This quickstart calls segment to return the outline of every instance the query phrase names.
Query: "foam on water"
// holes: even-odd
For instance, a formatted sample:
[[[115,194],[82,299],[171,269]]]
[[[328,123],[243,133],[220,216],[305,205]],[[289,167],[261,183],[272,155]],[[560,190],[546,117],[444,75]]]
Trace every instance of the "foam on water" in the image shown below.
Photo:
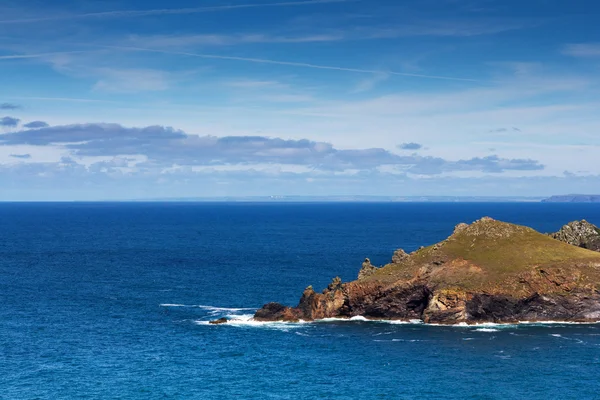
[[[272,321],[260,321],[254,320],[254,314],[241,314],[234,315],[230,314],[225,316],[228,320],[227,324],[214,325],[210,324],[210,321],[200,320],[194,321],[198,325],[223,326],[248,327],[253,327],[275,329],[284,330],[286,331],[293,328],[298,328],[309,323],[304,321],[294,322]]]
[[[548,325],[599,325],[600,321],[598,322],[584,322],[562,321],[519,321],[519,323],[517,324],[524,325],[541,325],[539,326]]]
[[[287,328],[314,323],[327,323],[338,322],[350,323],[361,322],[385,324],[398,325],[422,325],[451,328],[469,328],[479,332],[496,332],[502,329],[512,329],[522,326],[546,326],[569,325],[583,325],[600,324],[597,322],[575,322],[553,321],[520,321],[516,323],[493,323],[489,322],[470,324],[463,322],[453,325],[430,323],[425,323],[421,320],[416,319],[406,320],[395,320],[369,319],[363,316],[356,316],[349,318],[342,318],[338,317],[326,318],[313,321],[307,321],[301,320],[297,322],[271,321],[257,321],[253,319],[253,314],[239,314],[248,311],[256,311],[256,308],[232,308],[203,305],[191,305],[172,303],[159,304],[162,307],[171,307],[198,308],[207,311],[210,317],[224,317],[228,319],[227,325],[251,327],[281,327],[283,326]],[[196,324],[203,325],[209,325],[209,321],[199,320]]]
[[[406,324],[419,325],[423,325],[424,323],[422,320],[412,319],[408,321],[394,320],[384,320],[380,322],[382,322],[395,325],[402,325]]]
[[[313,322],[318,323],[339,322],[358,322],[356,321],[363,322],[380,322],[378,321],[370,320],[362,316],[355,316],[351,318],[327,318],[316,320]]]

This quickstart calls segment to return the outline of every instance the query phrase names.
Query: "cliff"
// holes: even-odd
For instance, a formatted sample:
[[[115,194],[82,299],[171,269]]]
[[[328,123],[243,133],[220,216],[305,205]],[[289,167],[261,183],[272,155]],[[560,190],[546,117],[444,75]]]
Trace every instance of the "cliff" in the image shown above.
[[[338,277],[320,294],[311,288],[306,288],[297,307],[288,307],[275,303],[268,304],[256,312],[254,319],[261,321],[283,321],[312,320],[334,317],[343,318],[362,316],[368,319],[415,320],[444,324],[493,322],[506,323],[524,321],[574,321],[583,322],[600,320],[600,253],[560,241],[565,238],[557,233],[557,239],[540,233],[530,228],[498,221],[485,217],[471,224],[459,224],[450,237],[439,243],[408,254],[401,250],[396,251],[390,264],[377,268],[366,260],[357,280],[344,284]]]

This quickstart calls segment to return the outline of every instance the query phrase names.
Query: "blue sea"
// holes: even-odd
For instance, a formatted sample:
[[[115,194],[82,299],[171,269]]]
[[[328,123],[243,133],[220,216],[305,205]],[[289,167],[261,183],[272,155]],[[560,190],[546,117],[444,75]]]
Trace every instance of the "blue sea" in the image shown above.
[[[600,225],[600,204],[484,203],[287,204],[213,203],[0,203],[0,399],[533,399],[600,399],[600,325],[543,324],[508,326],[449,327],[357,321],[337,321],[297,324],[257,324],[248,319],[255,310],[270,300],[295,305],[307,285],[322,289],[337,275],[346,281],[355,279],[364,257],[370,257],[374,264],[386,264],[397,247],[410,251],[446,238],[458,222],[471,222],[485,215],[530,226],[544,232],[555,231],[569,221],[583,218]],[[224,316],[235,319],[233,324],[213,326],[206,321]]]

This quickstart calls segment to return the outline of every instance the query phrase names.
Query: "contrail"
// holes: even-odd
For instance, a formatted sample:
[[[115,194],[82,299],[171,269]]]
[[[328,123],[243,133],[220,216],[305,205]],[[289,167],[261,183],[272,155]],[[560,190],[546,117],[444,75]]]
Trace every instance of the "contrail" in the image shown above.
[[[222,11],[238,9],[252,8],[271,7],[299,6],[304,5],[332,3],[343,3],[360,1],[362,0],[301,0],[299,1],[269,3],[247,4],[229,5],[191,8],[167,9],[137,10],[126,10],[116,11],[96,12],[80,14],[60,15],[45,17],[26,18],[9,20],[0,20],[0,24],[14,24],[76,19],[93,18],[99,18],[140,17],[156,15],[164,15],[187,14]]]
[[[50,101],[71,102],[90,103],[118,103],[114,101],[105,100],[89,99],[73,98],[51,97],[44,97],[18,96],[16,97],[9,97],[10,99],[21,100],[27,100]]]
[[[340,67],[308,63],[288,61],[283,61],[267,59],[243,57],[196,53],[177,51],[151,49],[135,47],[113,46],[97,46],[99,47],[110,48],[119,50],[148,52],[195,57],[200,58],[239,61],[266,64],[280,65],[304,68],[341,71],[359,73],[372,74],[383,73],[396,76],[401,76],[418,78],[472,82],[481,82],[480,80],[468,78],[408,73],[390,71]]]
[[[48,56],[61,55],[70,54],[85,53],[92,52],[88,50],[86,51],[72,51],[54,52],[40,53],[32,54],[28,54],[10,55],[0,56],[0,60],[22,59],[39,58]]]

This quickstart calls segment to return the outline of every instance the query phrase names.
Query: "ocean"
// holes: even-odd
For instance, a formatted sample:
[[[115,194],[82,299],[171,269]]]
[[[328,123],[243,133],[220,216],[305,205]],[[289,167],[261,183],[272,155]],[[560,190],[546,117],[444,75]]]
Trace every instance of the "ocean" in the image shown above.
[[[599,399],[600,391],[600,325],[550,324],[464,326],[452,327],[358,321],[333,321],[298,324],[257,324],[249,319],[255,310],[271,300],[295,306],[306,285],[321,290],[337,275],[345,281],[354,280],[365,257],[380,265],[388,262],[397,247],[410,251],[446,238],[458,222],[471,222],[483,216],[527,225],[543,232],[557,231],[566,222],[581,218],[600,225],[600,204],[504,203],[334,203],[313,204],[251,203],[2,203],[0,207],[0,399],[518,399]],[[233,324],[213,326],[206,322],[224,316],[235,319]]]

